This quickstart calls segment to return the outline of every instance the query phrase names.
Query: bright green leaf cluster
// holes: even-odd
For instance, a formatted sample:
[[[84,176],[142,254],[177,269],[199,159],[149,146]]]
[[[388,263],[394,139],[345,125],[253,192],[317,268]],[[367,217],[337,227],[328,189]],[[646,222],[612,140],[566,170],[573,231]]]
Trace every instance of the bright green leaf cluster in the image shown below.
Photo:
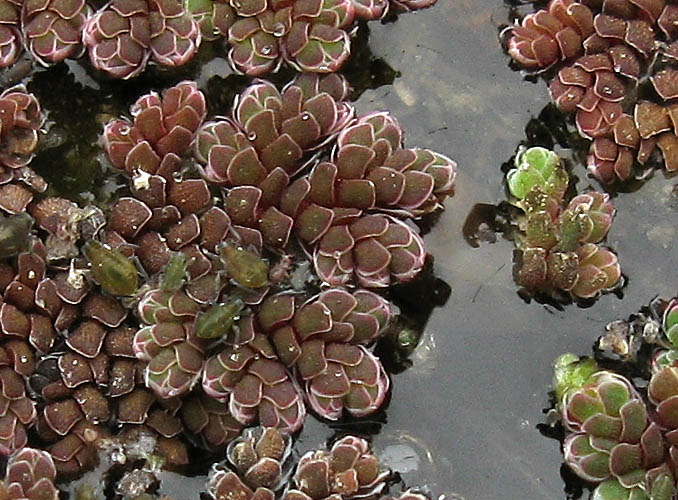
[[[600,370],[599,366],[594,359],[586,357],[582,358],[572,353],[565,353],[557,358],[554,364],[553,389],[559,402],[570,392],[575,391],[584,386],[589,377]]]
[[[515,159],[515,168],[507,173],[507,185],[511,194],[525,205],[527,200],[526,212],[531,209],[530,205],[534,204],[534,199],[541,195],[561,201],[569,184],[569,177],[566,171],[561,165],[558,155],[547,149],[539,147],[520,150]],[[531,197],[533,201],[529,203]]]
[[[518,283],[529,290],[549,293],[566,292],[578,299],[592,298],[616,286],[621,279],[621,270],[615,254],[609,250],[598,245],[606,236],[611,226],[614,215],[614,209],[607,194],[591,191],[574,196],[569,202],[565,198],[569,183],[569,176],[556,153],[541,147],[520,150],[516,157],[515,168],[508,172],[506,182],[514,205],[524,212],[518,219],[519,236],[516,241],[522,252],[522,261],[518,270]]]

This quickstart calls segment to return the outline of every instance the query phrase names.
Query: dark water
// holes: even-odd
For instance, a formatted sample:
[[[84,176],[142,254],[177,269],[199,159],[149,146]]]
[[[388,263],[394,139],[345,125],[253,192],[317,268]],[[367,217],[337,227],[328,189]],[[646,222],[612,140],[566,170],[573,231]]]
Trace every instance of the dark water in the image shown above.
[[[617,251],[627,280],[622,299],[606,294],[589,309],[568,305],[562,311],[533,302],[527,305],[517,294],[511,273],[513,243],[498,237],[495,244],[482,243],[475,249],[462,238],[462,227],[471,208],[480,203],[493,205],[505,199],[500,166],[512,157],[519,142],[525,140],[527,123],[538,116],[549,100],[544,82],[530,83],[508,68],[508,59],[500,50],[497,38],[498,25],[506,22],[508,11],[499,0],[440,0],[436,7],[412,16],[401,16],[396,24],[373,27],[370,39],[371,50],[401,73],[393,85],[366,92],[357,103],[360,110],[383,108],[393,110],[407,131],[406,144],[430,147],[454,157],[459,163],[458,191],[426,240],[435,259],[435,273],[453,287],[447,306],[434,311],[411,369],[394,377],[394,391],[388,413],[388,424],[373,441],[380,450],[400,444],[424,447],[430,453],[407,478],[430,485],[434,493],[456,494],[466,499],[513,499],[536,500],[565,498],[558,442],[541,436],[535,426],[544,420],[542,409],[547,406],[552,360],[564,351],[587,354],[607,322],[630,315],[656,295],[675,295],[678,273],[675,245],[678,204],[672,193],[677,180],[658,171],[634,192],[617,194],[614,200],[618,212],[607,242]],[[578,163],[572,172],[580,178],[576,189],[601,188]]]
[[[412,485],[427,485],[433,494],[470,500],[511,499],[536,500],[565,498],[560,471],[561,457],[557,441],[542,437],[535,426],[543,421],[542,409],[547,406],[552,360],[564,351],[587,354],[606,323],[629,315],[658,294],[671,296],[678,281],[678,256],[674,251],[678,202],[673,193],[676,180],[659,172],[632,192],[616,194],[617,216],[607,241],[618,253],[628,282],[622,296],[606,295],[588,309],[570,305],[561,310],[519,298],[511,275],[513,243],[498,235],[495,243],[478,242],[475,247],[463,238],[462,227],[476,204],[494,205],[505,199],[501,168],[526,137],[526,128],[548,102],[545,84],[525,82],[520,74],[509,69],[507,58],[500,49],[496,32],[509,15],[501,0],[439,0],[437,7],[382,24],[372,23],[360,32],[361,41],[347,75],[362,93],[356,102],[359,113],[388,108],[398,117],[406,131],[406,145],[433,148],[459,161],[458,190],[425,240],[435,258],[434,273],[452,287],[447,305],[433,310],[411,368],[393,377],[393,393],[388,410],[369,421],[349,427],[372,435],[376,450]],[[116,185],[105,184],[94,143],[102,123],[124,111],[147,88],[168,86],[183,78],[197,78],[210,97],[210,113],[225,112],[235,93],[242,89],[248,80],[231,75],[223,58],[210,59],[220,48],[203,48],[202,57],[179,74],[151,73],[134,83],[96,83],[76,63],[37,74],[29,88],[39,94],[62,139],[38,157],[33,165],[48,176],[57,191],[82,199],[93,184],[102,200]],[[332,427],[309,418],[298,442],[300,449],[322,446],[325,439],[350,428],[340,423]],[[165,491],[180,499],[195,498],[195,485],[179,480],[168,484]],[[597,187],[578,163],[572,172],[580,178],[576,188]],[[540,132],[533,121],[528,133]]]

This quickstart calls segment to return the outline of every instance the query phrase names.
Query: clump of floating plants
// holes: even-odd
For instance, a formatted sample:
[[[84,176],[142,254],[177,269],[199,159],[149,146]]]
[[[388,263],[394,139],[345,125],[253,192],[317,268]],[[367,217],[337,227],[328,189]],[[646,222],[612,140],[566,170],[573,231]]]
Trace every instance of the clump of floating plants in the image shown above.
[[[32,159],[38,145],[39,131],[45,120],[44,114],[36,97],[28,92],[24,86],[17,86],[4,90],[0,96],[0,209],[9,214],[14,215],[21,215],[33,199],[32,191],[44,192],[48,184],[32,170],[28,166]]]
[[[114,78],[128,79],[137,76],[151,63],[167,68],[181,66],[193,58],[203,40],[211,41],[223,38],[230,63],[235,70],[250,75],[261,75],[276,70],[285,62],[300,71],[327,73],[337,71],[351,55],[351,36],[359,20],[381,19],[391,10],[404,12],[431,6],[436,0],[308,0],[300,1],[276,0],[112,0],[105,4],[93,1],[91,6],[84,0],[0,0],[0,68],[9,67],[17,61],[25,50],[29,56],[43,66],[49,66],[69,58],[77,58],[87,51],[92,66]]]
[[[58,491],[54,483],[56,476],[56,470],[52,459],[49,453],[36,449],[26,447],[11,456],[8,461],[4,480],[0,481],[0,494],[5,498],[14,500],[35,498],[50,500],[58,498]]]
[[[612,251],[600,245],[610,229],[614,215],[614,210],[607,194],[594,191],[588,191],[573,197],[568,201],[566,197],[570,181],[569,176],[559,157],[552,151],[539,147],[520,150],[515,159],[515,167],[507,173],[506,181],[511,202],[519,211],[516,220],[518,228],[516,243],[521,253],[517,269],[517,282],[531,292],[540,292],[552,295],[565,292],[575,299],[591,299],[618,286],[621,278],[621,272],[617,257]]]
[[[276,69],[284,62],[301,71],[326,73],[338,70],[351,54],[351,34],[357,21],[383,19],[391,8],[401,13],[428,7],[437,0],[336,0],[332,1],[310,0],[292,2],[284,0],[248,0],[244,1],[204,0],[188,0],[187,5],[194,18],[199,22],[204,39],[209,40],[224,38],[227,43],[229,60],[234,68],[249,75],[258,76]]]
[[[274,428],[254,427],[244,430],[228,447],[224,461],[212,465],[202,497],[214,500],[228,500],[234,498],[264,500],[310,500],[367,498],[385,500],[430,500],[426,494],[418,490],[409,489],[395,496],[387,494],[393,483],[393,473],[377,459],[366,440],[357,436],[347,435],[335,441],[329,450],[321,449],[309,451],[297,460],[293,459],[291,437]],[[153,454],[154,439],[145,430],[106,441],[106,446],[115,451],[113,463],[106,463],[110,467],[126,459],[135,463],[113,485],[109,475],[103,474],[101,483],[79,481],[74,491],[76,498],[90,500],[103,497],[103,491],[112,486],[115,495],[122,498],[150,500],[174,500],[174,497],[156,493],[163,462]],[[50,454],[44,451],[26,447],[9,457],[4,479],[0,480],[0,493],[8,500],[32,499],[59,500],[59,491],[56,485],[57,470]]]
[[[561,111],[572,113],[580,136],[592,140],[588,156],[588,168],[597,179],[605,183],[631,178],[636,164],[644,165],[660,152],[666,171],[671,172],[678,170],[678,110],[674,101],[678,94],[678,7],[673,2],[662,0],[551,0],[545,8],[526,15],[522,20],[506,30],[506,47],[511,58],[521,67],[543,73],[548,80],[552,100]]]
[[[678,299],[669,300],[655,299],[651,305],[626,321],[617,321],[607,325],[607,332],[597,341],[595,358],[581,358],[573,354],[562,355],[556,362],[553,387],[555,400],[554,421],[560,421],[564,430],[563,448],[565,463],[574,474],[589,484],[593,490],[592,498],[599,500],[634,499],[673,499],[678,492],[676,461],[678,456],[676,405],[678,401]]]
[[[385,497],[389,472],[380,465],[364,439],[347,435],[326,451],[310,452],[295,466],[291,458],[292,434],[301,429],[309,413],[326,420],[357,419],[376,413],[387,402],[391,381],[374,348],[397,314],[386,293],[389,286],[414,281],[423,269],[428,253],[414,221],[441,209],[454,190],[456,162],[431,150],[405,147],[400,123],[387,111],[357,115],[347,99],[349,87],[339,75],[301,74],[281,90],[269,82],[256,80],[236,98],[229,116],[208,117],[205,97],[195,82],[184,81],[162,92],[143,95],[131,106],[129,115],[111,119],[103,128],[101,142],[107,174],[122,182],[111,205],[102,209],[43,194],[47,184],[28,168],[44,121],[37,99],[22,88],[9,89],[0,98],[0,217],[0,418],[0,453],[11,457],[5,482],[10,498],[33,498],[27,478],[46,485],[72,481],[78,498],[98,498],[113,491],[123,498],[154,498],[163,470],[187,467],[197,449],[229,460],[213,469],[205,490],[216,499],[284,496],[290,500]],[[47,485],[39,498],[57,498],[57,490]],[[425,499],[422,493],[406,491],[401,498]]]

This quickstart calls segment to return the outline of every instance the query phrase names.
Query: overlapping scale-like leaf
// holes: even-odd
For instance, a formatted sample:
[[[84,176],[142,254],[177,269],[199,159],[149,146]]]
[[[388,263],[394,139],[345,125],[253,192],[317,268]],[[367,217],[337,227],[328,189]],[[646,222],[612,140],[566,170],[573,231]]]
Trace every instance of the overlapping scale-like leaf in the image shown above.
[[[4,479],[0,484],[0,489],[8,499],[25,499],[58,500],[59,492],[55,485],[57,471],[53,460],[49,453],[36,449],[27,447],[11,455],[8,461]]]
[[[306,410],[299,388],[283,365],[277,358],[271,345],[263,335],[257,334],[249,343],[228,348],[207,359],[202,381],[203,388],[207,394],[221,401],[227,402],[234,418],[246,426],[257,420],[261,426],[281,428],[286,432],[294,432],[302,426],[306,415]],[[252,331],[253,327],[252,317],[246,317],[241,322],[240,328]]]
[[[22,16],[22,28],[27,48],[40,63],[47,65],[59,62],[70,57],[77,57],[81,51],[81,43],[82,33],[85,23],[92,12],[85,0],[76,0],[62,1],[28,0],[23,3]]]
[[[314,263],[316,271],[322,280],[332,285],[342,285],[356,283],[368,288],[376,288],[387,287],[393,283],[410,281],[422,270],[426,257],[426,251],[421,237],[407,225],[397,219],[381,215],[365,215],[348,223],[332,226],[319,241],[314,252]]]
[[[625,489],[643,485],[652,478],[651,471],[663,464],[665,457],[664,438],[658,425],[650,421],[644,402],[630,382],[621,376],[609,371],[599,371],[592,374],[579,390],[566,393],[561,404],[564,424],[571,433],[564,442],[565,461],[575,473],[585,480],[598,483],[611,478],[616,479]]]
[[[9,67],[17,60],[22,50],[22,39],[20,31],[20,18],[21,4],[8,0],[3,0],[0,3],[0,68]]]
[[[341,289],[329,289],[298,307],[295,295],[287,293],[271,296],[262,303],[256,319],[260,327],[267,332],[281,360],[289,367],[295,367],[302,381],[309,404],[322,417],[334,420],[339,418],[346,412],[355,416],[364,416],[374,412],[382,405],[388,392],[389,380],[379,360],[364,347],[378,338],[388,323],[391,313],[389,305],[383,298],[369,291],[361,290],[351,293]]]
[[[328,498],[343,499],[358,498],[377,495],[384,489],[386,480],[390,472],[384,468],[370,450],[368,442],[355,436],[348,435],[335,442],[329,451],[321,450],[308,452],[300,458],[293,478],[294,487],[286,491],[283,499],[288,500],[322,500]]]
[[[173,0],[112,0],[89,18],[84,29],[83,40],[88,49],[91,63],[96,68],[106,72],[112,77],[126,79],[135,77],[144,70],[149,59],[163,66],[175,66],[185,64],[196,52],[201,40],[201,31],[197,22],[179,1]]]
[[[38,133],[44,122],[45,118],[37,98],[26,91],[25,87],[19,85],[5,90],[0,96],[0,166],[14,169],[26,166],[32,158],[38,144]]]

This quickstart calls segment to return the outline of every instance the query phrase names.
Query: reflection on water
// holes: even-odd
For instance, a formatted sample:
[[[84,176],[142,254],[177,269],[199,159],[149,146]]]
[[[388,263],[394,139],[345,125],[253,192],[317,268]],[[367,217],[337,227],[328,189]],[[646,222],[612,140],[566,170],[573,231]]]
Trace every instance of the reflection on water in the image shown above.
[[[394,393],[388,412],[389,424],[410,430],[422,440],[435,443],[431,450],[434,459],[452,464],[427,481],[447,485],[467,498],[561,498],[577,492],[565,486],[560,476],[561,458],[557,441],[542,438],[534,426],[545,419],[541,409],[547,407],[552,360],[563,351],[586,352],[608,322],[631,313],[658,293],[673,291],[677,276],[672,248],[676,239],[668,228],[676,226],[672,197],[675,181],[659,172],[611,194],[618,212],[607,243],[619,253],[627,280],[623,299],[609,294],[585,310],[570,304],[560,310],[548,304],[525,303],[517,296],[511,273],[513,242],[491,236],[505,228],[504,214],[495,209],[505,198],[501,167],[512,157],[519,143],[553,146],[559,154],[569,159],[579,192],[589,186],[602,189],[586,172],[580,146],[573,139],[573,128],[549,104],[545,85],[528,82],[508,68],[508,59],[500,52],[497,34],[499,25],[508,19],[508,10],[495,1],[450,3],[439,5],[437,19],[432,11],[417,15],[417,35],[408,32],[408,19],[372,33],[370,44],[374,53],[390,61],[403,73],[394,85],[408,89],[407,99],[393,88],[366,92],[358,103],[392,109],[408,128],[410,141],[446,151],[460,163],[459,187],[452,207],[441,216],[438,225],[426,238],[436,258],[434,271],[453,288],[445,307],[434,310],[426,329],[435,341],[437,355],[435,371],[419,373],[412,369],[396,376]]]

